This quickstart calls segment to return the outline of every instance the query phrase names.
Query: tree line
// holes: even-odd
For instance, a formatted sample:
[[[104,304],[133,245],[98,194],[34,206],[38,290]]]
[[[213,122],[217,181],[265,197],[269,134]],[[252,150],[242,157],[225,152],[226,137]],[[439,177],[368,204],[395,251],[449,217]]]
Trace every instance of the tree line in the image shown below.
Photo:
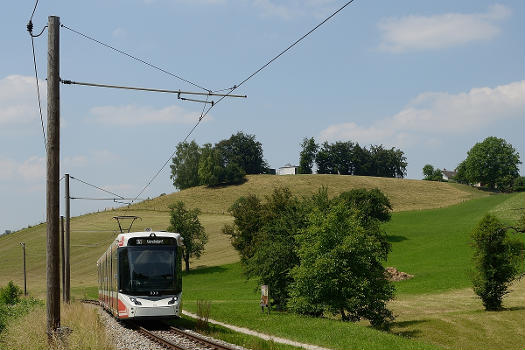
[[[171,171],[171,178],[174,186],[181,190],[199,185],[218,186],[216,185],[241,183],[245,178],[245,174],[260,174],[268,172],[268,166],[263,157],[262,144],[255,140],[255,136],[238,132],[228,139],[222,140],[213,146],[209,142],[200,147],[195,141],[187,142],[182,142],[177,145],[175,155],[172,160]]]
[[[263,174],[270,173],[269,167],[263,156],[262,144],[256,140],[254,135],[237,132],[228,139],[222,140],[214,145],[207,143],[201,147],[195,141],[178,143],[171,165],[171,178],[174,186],[181,190],[192,187],[202,185],[212,186],[234,184],[244,182],[246,174]],[[325,142],[318,146],[313,137],[304,139],[301,145],[299,174],[312,174],[315,163],[318,174],[334,174],[402,178],[406,175],[407,162],[403,151],[395,148],[386,148],[382,145],[371,145],[367,148],[351,141],[330,143]]]
[[[406,170],[407,164],[404,152],[393,147],[389,149],[381,145],[370,145],[370,148],[362,147],[357,143],[350,141],[339,141],[332,143],[325,142],[318,146],[313,137],[311,138],[304,138],[301,146],[299,172],[303,174],[309,174],[313,173],[313,166],[316,165],[318,174],[332,174],[365,176],[386,177],[403,178],[406,174]]]

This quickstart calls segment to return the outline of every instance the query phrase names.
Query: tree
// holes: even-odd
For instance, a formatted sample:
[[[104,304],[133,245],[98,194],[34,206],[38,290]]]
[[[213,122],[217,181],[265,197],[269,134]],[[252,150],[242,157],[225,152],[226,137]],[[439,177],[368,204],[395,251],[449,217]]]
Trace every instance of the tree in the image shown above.
[[[262,144],[255,140],[255,135],[248,135],[239,131],[226,140],[222,140],[214,146],[220,153],[223,160],[224,167],[227,168],[229,164],[234,163],[239,167],[247,174],[262,174],[267,172],[268,166],[266,162],[263,158]]]
[[[223,184],[228,184],[239,183],[245,178],[245,172],[237,163],[231,162],[226,163],[225,159],[219,149],[211,147],[211,144],[205,144],[202,149],[202,153],[199,164],[198,175],[201,183],[210,186],[215,186]]]
[[[201,224],[198,217],[201,211],[197,208],[193,209],[187,209],[182,201],[178,201],[170,206],[170,226],[166,229],[169,231],[179,233],[183,237],[184,247],[183,258],[185,262],[185,268],[188,273],[190,266],[190,258],[199,258],[204,251],[204,247],[207,242],[208,238],[204,228]]]
[[[329,143],[325,141],[321,147],[316,155],[315,161],[317,166],[317,170],[318,174],[334,174],[333,166],[333,162]]]
[[[372,161],[372,172],[371,176],[402,178],[406,175],[406,167],[407,165],[406,158],[401,150],[393,148],[389,149],[385,149],[382,145],[371,145],[370,150]]]
[[[248,277],[257,277],[260,283],[268,285],[271,292],[272,305],[280,309],[285,309],[289,296],[289,286],[292,281],[290,274],[291,269],[298,264],[298,258],[295,249],[294,237],[304,226],[306,216],[301,202],[294,196],[288,188],[276,188],[262,206],[261,214],[262,225],[255,239],[255,247],[253,256],[247,261],[246,270]]]
[[[301,144],[302,149],[300,153],[299,172],[301,174],[312,174],[312,170],[316,155],[317,151],[318,151],[319,147],[315,142],[314,138],[312,137],[310,138],[304,138]]]
[[[443,174],[441,170],[436,168],[436,169],[431,165],[430,164],[426,164],[423,168],[424,180],[431,181],[443,181]]]
[[[471,235],[473,240],[474,251],[473,262],[474,260],[473,290],[481,299],[486,310],[500,310],[502,307],[502,300],[504,295],[508,293],[508,287],[511,281],[518,276],[521,251],[523,248],[523,243],[516,239],[512,239],[507,236],[506,230],[496,217],[487,213],[482,219]]]
[[[241,262],[248,277],[256,277],[260,283],[268,285],[271,291],[272,305],[280,309],[285,309],[289,294],[289,286],[291,282],[290,271],[298,262],[295,250],[294,236],[303,228],[305,220],[304,205],[286,188],[276,188],[263,204],[256,196],[240,197],[229,210],[234,217],[234,225],[226,225],[223,230],[224,233],[230,235],[232,244],[241,256]]]
[[[289,307],[293,310],[300,313],[318,315],[325,311],[341,315],[342,321],[357,321],[363,318],[368,319],[375,328],[387,328],[393,319],[392,313],[385,305],[394,296],[394,286],[385,278],[385,270],[381,263],[386,260],[390,247],[385,234],[379,229],[379,220],[360,220],[359,209],[350,206],[344,200],[333,200],[328,210],[316,209],[309,215],[306,229],[296,236],[299,264],[291,270],[292,279]]]
[[[454,178],[455,181],[459,183],[465,184],[469,184],[469,180],[467,178],[466,168],[466,164],[465,161],[463,161],[457,166],[456,171],[456,175]]]
[[[229,212],[234,219],[233,225],[225,225],[223,229],[223,233],[230,236],[231,244],[239,253],[241,259],[241,263],[247,264],[249,258],[253,257],[255,250],[256,237],[263,224],[262,217],[262,205],[260,199],[256,196],[252,194],[245,197],[241,197],[235,201],[233,205],[229,208]]]
[[[179,143],[176,148],[176,156],[172,159],[171,172],[171,178],[175,187],[182,190],[188,188],[200,185],[200,182],[198,174],[199,163],[201,154],[201,151],[198,145],[195,141],[191,141],[191,143],[185,142]]]
[[[357,208],[358,210],[357,215],[362,221],[377,220],[381,222],[388,222],[391,218],[392,207],[388,197],[377,188],[372,190],[362,189],[355,189],[341,193],[338,197],[350,208]]]
[[[504,139],[493,137],[487,137],[483,142],[475,144],[469,151],[465,163],[465,176],[470,183],[479,183],[486,184],[490,189],[511,187],[512,182],[518,175],[518,164],[521,164],[518,153],[511,144],[507,143]]]

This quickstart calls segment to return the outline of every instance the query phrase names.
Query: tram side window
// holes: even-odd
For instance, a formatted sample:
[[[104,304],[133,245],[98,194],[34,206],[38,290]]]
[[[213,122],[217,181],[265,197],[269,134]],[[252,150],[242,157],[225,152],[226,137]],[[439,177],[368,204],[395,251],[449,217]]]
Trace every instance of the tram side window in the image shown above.
[[[119,291],[123,291],[128,290],[131,288],[130,280],[130,276],[128,250],[127,248],[120,248],[119,251],[119,285],[118,287]]]

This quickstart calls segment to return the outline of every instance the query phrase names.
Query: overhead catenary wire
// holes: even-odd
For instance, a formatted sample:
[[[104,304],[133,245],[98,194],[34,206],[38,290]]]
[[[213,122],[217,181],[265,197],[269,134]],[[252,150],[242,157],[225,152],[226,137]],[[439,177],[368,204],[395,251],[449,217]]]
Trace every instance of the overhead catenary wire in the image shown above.
[[[34,44],[34,39],[32,35],[31,36],[31,40],[33,59],[35,75],[37,93],[37,97],[39,113],[41,122],[41,126],[42,130],[44,146],[44,147],[47,152],[47,141],[44,124],[43,117],[41,102],[41,98],[39,85],[38,72],[37,66],[36,59]]]
[[[150,67],[182,81],[192,85],[196,87],[206,91],[211,92],[211,90],[206,88],[199,84],[184,78],[178,75],[158,66],[151,63],[143,59],[137,57],[103,42],[65,25],[61,23],[61,27],[62,27],[84,38],[92,41],[112,50],[128,57],[134,60],[142,63]]]
[[[215,106],[237,89],[263,70],[280,57],[323,25],[353,2],[355,1],[353,0],[348,1],[334,12],[305,34],[291,44],[243,80],[238,84],[233,86],[225,96],[221,97],[213,104],[201,115],[196,123],[184,139],[183,142],[184,144],[201,122]],[[134,201],[145,191],[166,166],[176,153],[176,149],[162,166],[147,183],[135,198]]]
[[[113,192],[107,190],[100,187],[87,182],[78,178],[76,178],[70,175],[70,178],[80,182],[84,184],[97,189],[106,193],[117,197],[122,200],[126,199],[122,196]]]
[[[121,200],[129,201],[133,199],[134,198],[119,198],[121,197],[105,198],[87,197],[68,197],[72,200],[82,200],[101,201],[123,201]]]
[[[179,95],[186,95],[209,96],[227,97],[242,98],[247,98],[247,95],[220,94],[220,93],[210,91],[208,92],[198,92],[184,91],[179,89],[177,90],[165,89],[149,88],[128,86],[116,85],[105,84],[85,82],[81,82],[69,80],[64,80],[60,82],[66,85],[77,85],[93,87],[106,88],[120,89],[142,91],[153,92],[166,93],[177,94],[180,99],[182,99]]]
[[[39,0],[36,0],[34,7],[26,28],[30,36],[31,41],[34,69],[36,82],[37,96],[38,106],[41,123],[42,133],[43,135],[44,147],[47,153],[47,141],[44,124],[43,117],[41,102],[41,98],[39,85],[38,72],[36,60],[35,47],[34,42],[34,38],[41,36],[44,31],[47,27],[47,25],[43,27],[40,33],[36,35],[33,34],[33,25],[32,20],[38,5]]]
[[[349,5],[354,2],[354,0],[350,0],[343,5],[317,25],[301,37],[295,41],[282,51],[243,80],[238,84],[233,87],[230,93],[234,91],[243,85],[252,78],[260,72],[266,68],[280,57],[292,48],[311,34],[328,21],[335,16]],[[201,119],[206,117],[210,110],[223,100],[226,96],[220,98],[206,111]]]

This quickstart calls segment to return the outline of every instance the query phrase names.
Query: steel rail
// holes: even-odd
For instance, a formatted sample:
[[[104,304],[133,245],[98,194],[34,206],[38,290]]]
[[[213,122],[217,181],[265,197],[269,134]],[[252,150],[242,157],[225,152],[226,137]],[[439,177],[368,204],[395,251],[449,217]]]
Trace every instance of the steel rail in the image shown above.
[[[181,350],[190,350],[190,349],[178,344],[172,342],[155,334],[141,326],[136,325],[137,327],[138,332],[149,339],[159,344],[168,349]]]
[[[216,342],[203,337],[188,333],[178,328],[171,326],[169,328],[171,332],[183,337],[185,337],[195,342],[203,345],[210,348],[218,350],[234,350],[234,348],[226,345],[222,344]]]

